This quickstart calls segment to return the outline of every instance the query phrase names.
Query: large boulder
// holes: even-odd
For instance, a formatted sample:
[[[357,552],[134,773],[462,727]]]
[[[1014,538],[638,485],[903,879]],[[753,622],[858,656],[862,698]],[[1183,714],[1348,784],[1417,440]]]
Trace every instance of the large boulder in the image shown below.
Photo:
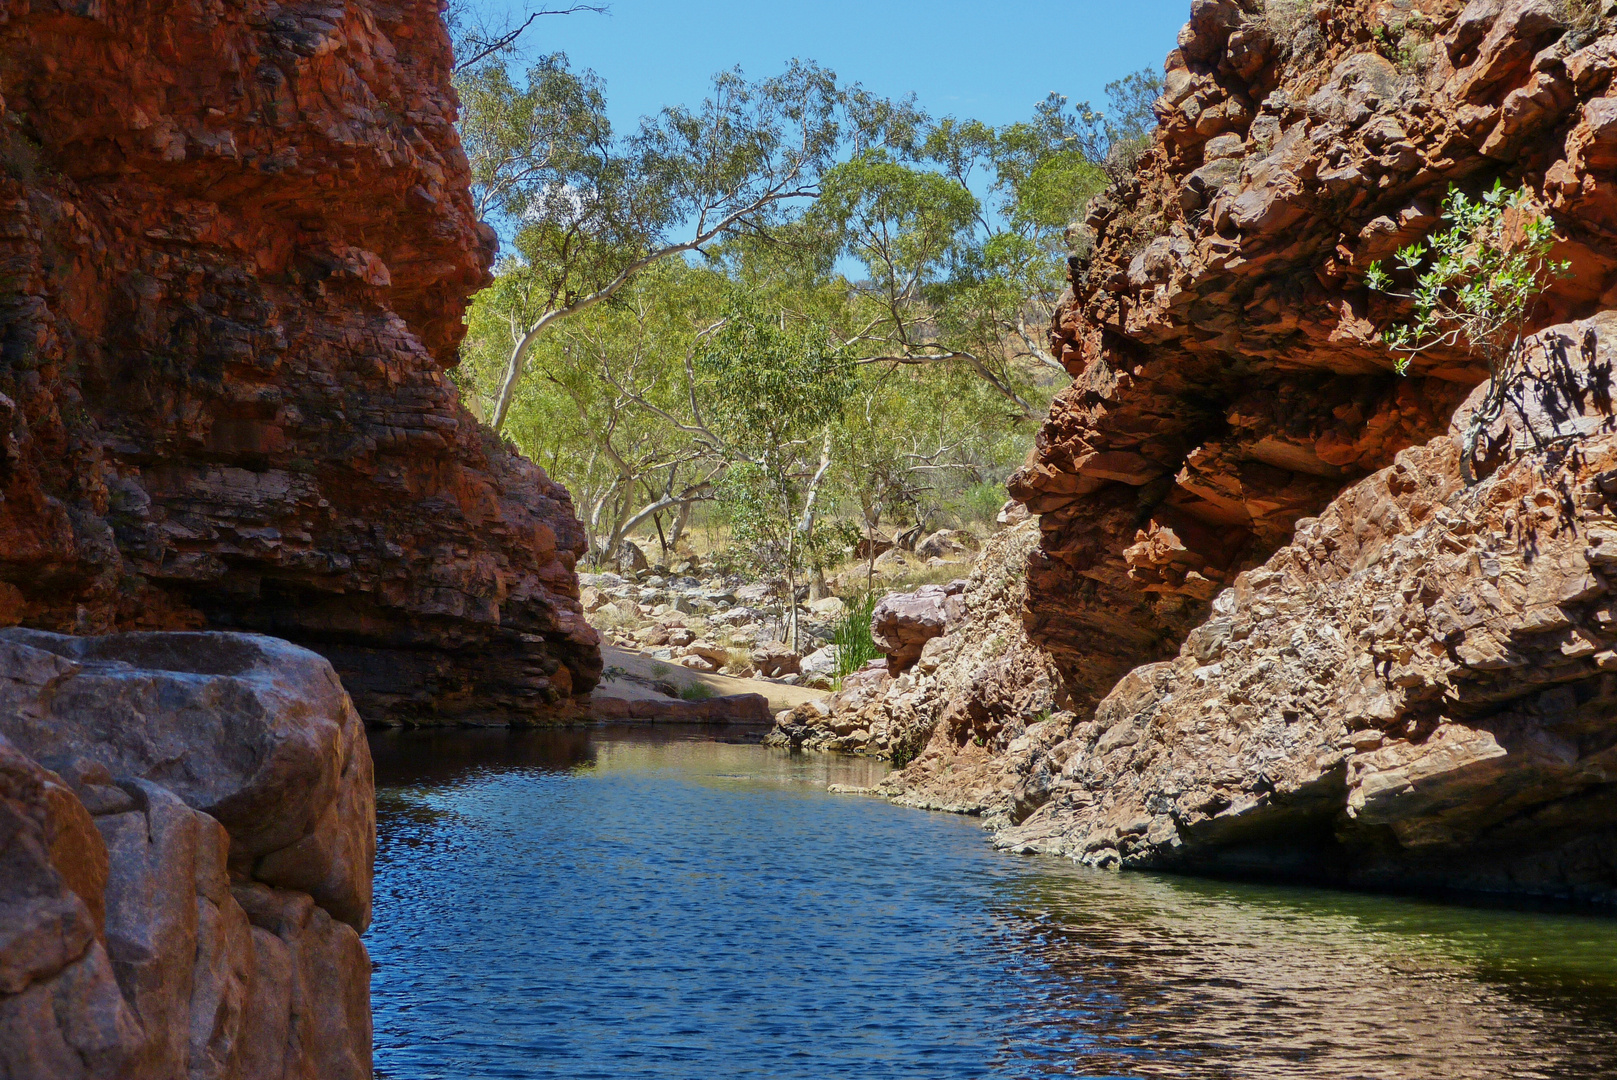
[[[104,935],[108,853],[85,808],[56,776],[37,765],[0,736],[0,1076],[43,1080],[47,1077],[139,1077],[151,1075],[140,1058],[143,1034],[114,977]]]
[[[917,544],[915,553],[924,558],[937,558],[947,560],[955,560],[962,559],[980,550],[980,542],[972,533],[962,530],[942,529],[931,534]]]
[[[362,1080],[371,1076],[369,962],[358,934],[369,920],[374,833],[374,800],[369,752],[357,715],[328,663],[314,654],[274,639],[234,634],[130,634],[77,639],[16,629],[0,632],[0,1076],[22,1080],[139,1080],[180,1077]]]
[[[779,678],[800,672],[801,656],[784,643],[776,641],[762,642],[752,650],[750,657],[752,663],[760,675],[766,678]]]
[[[81,638],[15,628],[0,633],[0,730],[34,758],[60,770],[97,766],[112,776],[156,784],[220,822],[229,831],[233,859],[251,862],[253,877],[267,884],[307,892],[336,917],[363,931],[369,923],[371,867],[374,857],[374,784],[363,725],[328,662],[312,652],[270,637],[217,633],[137,633]]]
[[[926,585],[910,593],[890,594],[877,603],[872,615],[871,630],[874,643],[888,658],[889,669],[895,675],[913,665],[919,658],[928,641],[945,633],[950,625],[963,615],[966,581],[960,580],[944,585]]]

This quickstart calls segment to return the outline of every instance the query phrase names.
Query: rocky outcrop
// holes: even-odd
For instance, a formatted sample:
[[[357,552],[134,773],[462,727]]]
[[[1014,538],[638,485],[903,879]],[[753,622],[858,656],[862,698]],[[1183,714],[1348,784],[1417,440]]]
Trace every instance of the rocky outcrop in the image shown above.
[[[596,634],[582,619],[573,564],[585,543],[567,492],[492,436],[460,406],[451,379],[467,296],[487,280],[495,237],[477,221],[468,193],[468,166],[455,133],[448,39],[435,2],[218,5],[171,0],[145,5],[0,0],[0,545],[0,622],[76,633],[208,627],[273,632],[327,655],[370,721],[530,720],[564,708],[600,677]]]
[[[374,832],[374,782],[362,723],[329,664],[313,653],[273,639],[249,635],[138,633],[86,639],[9,629],[0,638],[0,1075],[18,1080],[141,1080],[184,1076],[222,1080],[358,1080],[371,1076],[370,964],[358,934],[369,924]]]
[[[873,609],[871,623],[872,640],[886,657],[891,675],[897,675],[915,664],[920,658],[927,643],[945,633],[951,623],[958,622],[963,613],[964,602],[961,598],[967,583],[963,578],[945,585],[925,585],[910,593],[892,593],[882,598]]]
[[[1159,133],[1135,172],[1090,205],[1091,257],[1075,261],[1053,340],[1075,383],[1060,395],[1010,493],[1040,518],[1018,625],[975,576],[966,619],[937,674],[841,694],[830,715],[781,726],[802,744],[893,755],[891,745],[925,748],[880,788],[897,801],[981,814],[1007,848],[1063,854],[1094,864],[1282,875],[1368,886],[1479,889],[1617,903],[1617,838],[1612,831],[1616,646],[1611,613],[1617,450],[1611,382],[1617,267],[1607,134],[1617,40],[1608,5],[1522,0],[1300,4],[1198,0],[1168,66]],[[1433,229],[1449,184],[1476,190],[1497,180],[1523,187],[1556,227],[1556,258],[1572,262],[1532,314],[1547,330],[1527,344],[1526,369],[1490,400],[1483,372],[1463,350],[1431,351],[1398,377],[1379,331],[1407,311],[1362,284],[1368,265]],[[1481,438],[1462,452],[1476,409],[1484,409]],[[913,725],[899,741],[883,726],[902,714]],[[1485,482],[1467,486],[1460,454]]]
[[[1192,633],[1176,659],[1136,669],[1047,758],[1058,778],[1038,812],[999,838],[1008,847],[1064,853],[1093,864],[1281,872],[1353,884],[1442,886],[1617,902],[1617,434],[1609,388],[1617,351],[1617,313],[1550,330],[1529,344],[1527,374],[1510,388],[1521,409],[1506,407],[1477,453],[1485,482],[1468,488],[1458,467],[1470,410],[1482,405],[1487,389],[1479,386],[1448,435],[1400,453],[1394,464],[1348,490],[1321,517],[1300,522],[1293,542],[1216,598],[1213,618]]]
[[[1073,705],[1051,657],[1028,638],[1022,621],[1027,598],[1025,564],[1040,540],[1036,522],[1025,522],[990,539],[965,586],[950,595],[937,586],[939,624],[944,623],[943,600],[956,611],[944,632],[928,637],[916,660],[894,677],[891,666],[851,674],[828,700],[805,703],[780,718],[765,742],[774,746],[877,755],[908,767],[884,780],[879,792],[905,805],[983,815],[988,823],[1002,825],[1022,820],[1039,802],[1051,779],[1046,765],[1035,763],[1036,751],[1049,748],[1070,732]],[[1043,780],[1028,781],[1034,768],[1044,769]]]
[[[1557,225],[1557,257],[1572,260],[1574,275],[1555,284],[1536,313],[1541,326],[1617,303],[1617,250],[1609,243],[1612,198],[1601,157],[1617,44],[1599,5],[1543,0],[1355,0],[1334,4],[1198,0],[1167,67],[1157,136],[1136,170],[1091,204],[1085,224],[1094,252],[1072,266],[1073,285],[1056,318],[1053,346],[1075,382],[1058,396],[1031,460],[1010,482],[1011,493],[1041,517],[1044,540],[1030,565],[1030,633],[1056,655],[1077,698],[1093,706],[1137,663],[1172,656],[1220,589],[1287,543],[1296,520],[1319,513],[1341,490],[1444,431],[1454,407],[1486,373],[1463,351],[1439,350],[1417,359],[1407,378],[1397,376],[1378,333],[1401,309],[1362,284],[1368,265],[1432,230],[1448,186],[1526,185]]]

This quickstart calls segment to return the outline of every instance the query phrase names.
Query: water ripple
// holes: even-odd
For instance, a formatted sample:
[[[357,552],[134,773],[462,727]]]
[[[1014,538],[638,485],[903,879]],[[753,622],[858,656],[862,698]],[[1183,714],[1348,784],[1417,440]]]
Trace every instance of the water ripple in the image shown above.
[[[1321,1078],[1374,1080],[1613,1077],[1617,1065],[1617,923],[1575,916],[1492,911],[1311,890],[1262,888],[1139,875],[1120,876],[992,852],[976,823],[825,792],[826,783],[869,785],[881,766],[640,730],[380,735],[374,740],[379,782],[377,922],[367,938],[374,960],[378,1076],[398,1080],[474,1080],[485,1077],[829,1080],[1067,1077]]]

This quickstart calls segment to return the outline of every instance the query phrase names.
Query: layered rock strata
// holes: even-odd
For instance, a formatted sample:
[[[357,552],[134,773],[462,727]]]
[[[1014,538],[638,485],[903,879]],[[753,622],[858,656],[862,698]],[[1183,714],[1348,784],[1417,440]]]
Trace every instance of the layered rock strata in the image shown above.
[[[1010,481],[1011,492],[1041,518],[1045,538],[1030,565],[1029,631],[1058,657],[1075,696],[1091,706],[1138,662],[1172,656],[1219,590],[1286,543],[1296,520],[1318,513],[1342,489],[1445,430],[1452,409],[1486,373],[1463,351],[1437,350],[1416,359],[1408,377],[1398,377],[1378,331],[1406,311],[1363,285],[1367,266],[1434,229],[1448,187],[1525,186],[1558,227],[1557,257],[1571,260],[1575,273],[1552,287],[1535,314],[1541,326],[1617,304],[1613,197],[1606,160],[1617,44],[1599,4],[1540,0],[1357,0],[1331,4],[1252,0],[1197,0],[1167,67],[1158,133],[1135,171],[1091,203],[1085,225],[1094,253],[1072,267],[1073,286],[1056,317],[1053,348],[1075,379],[1057,398],[1029,463]]]
[[[216,633],[137,633],[79,639],[17,629],[0,631],[0,1074],[15,1080],[156,1080],[183,1076],[221,1080],[362,1080],[371,1076],[370,964],[359,935],[370,921],[374,825],[374,782],[362,722],[327,661],[310,652],[267,637]]]
[[[268,631],[329,656],[370,721],[526,720],[565,708],[600,677],[596,635],[582,619],[573,564],[585,541],[567,492],[492,436],[462,408],[445,370],[454,365],[467,296],[487,281],[495,236],[478,222],[468,194],[468,163],[457,142],[448,39],[435,2],[211,5],[177,0],[142,5],[0,0],[0,622],[69,632],[210,627]]]
[[[1469,488],[1459,467],[1470,411],[1482,405],[1488,388],[1478,387],[1448,435],[1400,453],[1394,464],[1348,490],[1321,517],[1300,522],[1293,542],[1214,600],[1214,617],[1193,632],[1176,659],[1135,669],[1047,758],[1057,778],[1038,812],[999,838],[1007,847],[1065,853],[1089,863],[1280,872],[1354,884],[1431,886],[1544,894],[1605,903],[1617,903],[1617,424],[1610,395],[1617,356],[1617,312],[1551,330],[1529,343],[1529,366],[1475,454],[1488,480]]]

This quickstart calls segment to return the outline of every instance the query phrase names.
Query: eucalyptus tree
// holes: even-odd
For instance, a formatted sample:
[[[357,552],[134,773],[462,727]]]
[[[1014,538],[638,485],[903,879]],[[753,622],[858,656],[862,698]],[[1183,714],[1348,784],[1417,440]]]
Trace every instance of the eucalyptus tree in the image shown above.
[[[694,350],[715,327],[714,312],[723,304],[730,284],[719,274],[675,260],[650,269],[590,314],[564,323],[531,350],[527,377],[514,399],[506,430],[523,450],[565,482],[575,497],[594,558],[607,558],[635,531],[670,514],[678,527],[694,504],[714,498],[714,485],[728,462],[719,439],[705,429],[693,383]],[[503,274],[474,301],[457,379],[475,402],[477,385],[490,385],[500,378],[512,346],[524,331],[531,281],[519,274]]]
[[[723,500],[739,544],[791,578],[827,553],[823,517],[854,517],[867,537],[897,515],[923,519],[965,483],[999,479],[1022,451],[1049,389],[1065,377],[1041,340],[1070,249],[1067,227],[1139,132],[1053,97],[1026,122],[1000,127],[926,116],[911,102],[882,100],[806,64],[757,85],[723,74],[701,108],[667,110],[624,139],[612,133],[599,80],[554,56],[538,62],[519,86],[496,61],[460,78],[479,205],[509,241],[493,285],[475,299],[458,379],[471,404],[573,489],[598,557],[650,522],[679,521],[702,501]],[[838,407],[804,427],[832,370]],[[769,373],[810,372],[810,385],[792,388]],[[850,256],[864,268],[858,282],[842,275]],[[1150,91],[1144,75],[1134,82],[1136,97]]]
[[[533,67],[524,85],[513,83],[503,65],[491,64],[463,80],[464,122],[479,209],[509,230],[515,257],[507,260],[502,273],[524,278],[528,319],[513,344],[488,417],[495,430],[503,428],[531,350],[548,329],[613,297],[648,266],[703,248],[736,232],[765,230],[782,219],[783,206],[816,196],[821,178],[848,146],[877,136],[902,109],[839,86],[833,72],[796,60],[779,76],[750,82],[737,70],[716,75],[710,95],[696,108],[669,107],[625,137],[613,134],[597,78],[572,72],[559,54]]]
[[[760,568],[784,576],[789,644],[798,647],[796,589],[806,550],[813,547],[823,493],[835,459],[836,435],[853,382],[853,372],[822,324],[787,320],[783,313],[742,297],[730,308],[721,327],[703,339],[692,371],[704,384],[707,402],[703,428],[721,443],[730,462],[723,493],[731,515],[732,543],[751,555]]]
[[[1042,417],[1045,404],[1036,391],[1066,373],[1042,341],[1062,288],[1062,265],[1071,251],[1071,227],[1087,200],[1111,182],[1106,164],[1143,135],[1141,101],[1158,84],[1145,72],[1110,85],[1116,120],[1053,94],[1038,106],[1031,120],[998,127],[954,118],[922,122],[912,143],[895,149],[873,147],[830,170],[808,218],[866,269],[853,291],[865,317],[846,343],[864,365],[965,366],[997,393],[1019,421]]]
[[[578,3],[563,7],[529,6],[518,9],[497,5],[493,10],[476,0],[448,0],[443,11],[445,23],[450,33],[454,60],[454,72],[458,75],[474,70],[488,63],[505,61],[518,52],[523,38],[542,17],[583,13],[605,14],[609,9],[603,5]]]

